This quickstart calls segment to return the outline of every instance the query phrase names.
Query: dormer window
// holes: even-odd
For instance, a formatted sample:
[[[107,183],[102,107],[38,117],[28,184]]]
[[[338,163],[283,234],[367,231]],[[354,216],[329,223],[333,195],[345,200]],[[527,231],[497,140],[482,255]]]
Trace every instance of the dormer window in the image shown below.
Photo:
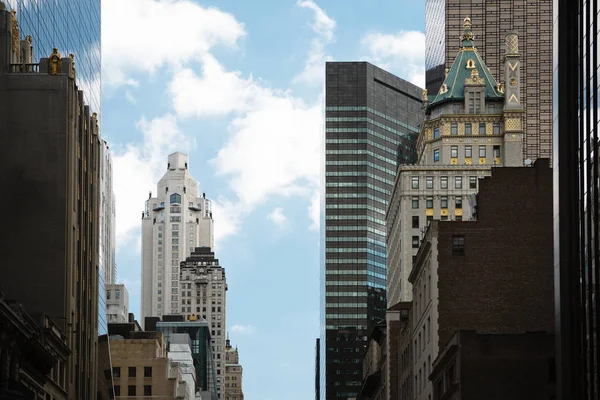
[[[481,105],[480,94],[479,92],[468,92],[468,97],[467,102],[468,100],[469,113],[474,114],[479,114],[481,109]]]
[[[475,68],[475,64],[473,59],[468,59],[470,60],[467,60],[466,68],[470,69],[474,69]]]
[[[440,94],[443,94],[448,92],[448,88],[447,84],[443,83],[440,89]]]

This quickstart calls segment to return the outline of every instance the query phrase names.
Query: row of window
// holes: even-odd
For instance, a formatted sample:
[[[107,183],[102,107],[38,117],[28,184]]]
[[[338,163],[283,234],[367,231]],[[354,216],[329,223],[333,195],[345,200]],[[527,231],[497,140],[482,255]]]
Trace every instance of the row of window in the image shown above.
[[[396,171],[396,167],[386,167],[369,161],[359,160],[361,161],[351,160],[338,160],[334,161],[326,161],[326,166],[332,166],[336,167],[341,166],[364,166],[379,170],[390,175],[390,176],[395,177]]]
[[[359,237],[327,237],[325,242],[362,242],[366,241],[373,244],[381,247],[386,248],[386,243],[371,238]]]
[[[486,152],[487,154],[486,146],[482,144],[479,148],[479,158],[487,158]],[[469,146],[464,146],[464,151],[465,149],[464,156],[466,158],[472,158],[472,146],[468,145]],[[458,158],[458,146],[454,144],[451,148],[451,158]],[[433,156],[434,162],[439,162],[440,158],[440,148],[434,149]],[[493,154],[495,158],[500,158],[500,146],[493,146]]]
[[[420,177],[414,175],[411,180],[411,189],[419,189],[420,185]],[[455,176],[455,189],[463,189],[463,176]],[[448,176],[441,176],[439,188],[442,189],[448,189]],[[426,179],[426,189],[434,189],[434,177],[429,175]],[[477,177],[472,175],[469,179],[469,189],[477,189]]]
[[[440,208],[444,209],[448,208],[448,196],[440,196]],[[462,209],[462,197],[455,197],[455,203],[454,205],[455,209]],[[426,209],[433,209],[433,197],[426,197]],[[412,197],[412,209],[419,209],[419,197]],[[419,216],[412,216],[412,222],[413,228],[419,228]]]
[[[127,389],[127,396],[137,396],[137,387],[134,385],[128,385]],[[152,396],[152,385],[143,385],[143,395],[146,396]],[[121,394],[121,386],[119,385],[115,385],[114,388],[114,395],[117,396],[125,396],[125,393]]]
[[[137,377],[137,369],[134,365],[134,367],[128,367],[128,377],[130,378]],[[144,378],[148,378],[152,377],[152,368],[151,366],[142,367],[144,368]],[[116,378],[120,378],[121,376],[121,368],[119,367],[113,367],[113,377]]]
[[[377,175],[369,173],[365,171],[329,171],[324,175],[332,177],[351,176],[356,177],[361,176],[365,176],[368,178],[376,180],[392,186],[394,185],[394,179],[386,179]]]
[[[464,123],[464,135],[473,135],[473,128],[471,123]],[[478,135],[486,135],[486,129],[487,124],[484,122],[480,122],[478,126]],[[493,134],[497,135],[501,133],[501,128],[499,123],[492,123],[492,130]],[[451,123],[451,129],[450,131],[451,135],[458,135],[458,123]],[[434,129],[433,135],[434,139],[438,139],[440,136],[440,131],[439,127]]]
[[[387,205],[387,201],[384,199],[370,194],[364,193],[328,193],[327,195],[326,193],[326,198],[365,198]]]
[[[420,132],[419,128],[409,125],[402,121],[396,119],[380,112],[374,109],[364,106],[330,106],[326,107],[326,111],[366,111],[374,114],[384,119],[406,128],[416,133]]]

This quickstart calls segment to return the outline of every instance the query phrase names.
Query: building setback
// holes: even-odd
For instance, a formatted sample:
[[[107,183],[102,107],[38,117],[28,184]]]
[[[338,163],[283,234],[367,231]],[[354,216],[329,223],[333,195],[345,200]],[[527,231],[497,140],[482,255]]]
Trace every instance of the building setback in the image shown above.
[[[595,400],[600,398],[600,286],[600,171],[598,125],[598,112],[599,106],[597,91],[599,77],[598,42],[600,27],[597,16],[600,8],[596,2],[558,0],[555,16],[554,37],[555,57],[553,66],[555,91],[554,123],[554,154],[556,167],[554,171],[554,216],[557,346],[558,386],[558,400]]]
[[[97,115],[84,103],[84,96],[75,83],[75,70],[72,57],[62,57],[58,49],[35,64],[32,58],[32,37],[20,42],[14,16],[0,5],[0,136],[7,151],[0,159],[0,184],[10,192],[11,196],[0,196],[0,205],[7,210],[15,209],[15,199],[19,199],[19,212],[7,212],[3,222],[12,229],[2,231],[0,242],[3,266],[0,270],[0,285],[7,297],[17,299],[33,314],[44,313],[54,320],[66,337],[70,353],[66,363],[67,391],[70,395],[92,399],[96,398],[96,375],[98,335],[99,214],[99,165],[100,143]]]
[[[413,351],[414,399],[428,399],[434,390],[428,378],[432,371],[432,365],[458,330],[469,330],[489,334],[525,334],[529,332],[554,333],[552,206],[552,170],[547,159],[538,159],[533,167],[493,168],[491,178],[481,179],[476,201],[476,221],[432,221],[421,244],[409,279],[413,286],[412,333]],[[507,193],[513,194],[507,202]]]
[[[361,364],[370,328],[380,319],[385,318],[386,304],[385,286],[386,274],[385,213],[398,165],[416,162],[415,146],[422,119],[421,89],[371,64],[364,62],[327,62],[326,68],[325,175],[325,221],[322,225],[325,251],[322,265],[321,310],[322,314],[320,387],[322,400],[345,399],[356,396],[362,383],[362,371]]]
[[[145,209],[142,215],[142,266],[141,309],[143,322],[146,317],[178,314],[183,303],[179,298],[180,282],[180,263],[198,246],[214,247],[214,236],[211,201],[199,194],[198,183],[189,173],[188,156],[179,152],[168,155],[167,171],[158,183],[157,197],[152,197],[152,192],[145,204]]]
[[[498,77],[503,76],[503,58],[505,53],[504,38],[508,32],[517,31],[520,37],[522,50],[522,100],[526,113],[524,124],[527,134],[524,139],[524,158],[534,160],[539,157],[552,158],[552,30],[553,0],[426,0],[426,88],[431,93],[437,92],[444,80],[445,69],[451,66],[459,49],[462,32],[462,21],[465,16],[470,16],[474,25],[480,27],[476,37],[479,52],[487,64],[492,75]]]

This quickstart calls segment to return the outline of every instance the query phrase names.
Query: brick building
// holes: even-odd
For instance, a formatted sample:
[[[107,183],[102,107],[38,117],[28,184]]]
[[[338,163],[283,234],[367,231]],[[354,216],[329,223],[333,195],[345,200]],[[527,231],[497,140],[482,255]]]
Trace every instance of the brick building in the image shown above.
[[[433,383],[433,399],[473,400],[477,399],[496,400],[510,399],[515,400],[546,400],[555,398],[556,382],[554,351],[554,335],[546,333],[512,334],[479,334],[473,331],[462,330],[455,333],[434,363],[430,378]]]
[[[415,398],[427,398],[434,391],[428,379],[432,371],[432,365],[442,350],[458,330],[472,330],[478,333],[493,334],[522,334],[530,332],[554,332],[552,201],[552,170],[547,159],[538,159],[532,167],[493,168],[491,177],[480,181],[479,193],[472,199],[476,221],[432,221],[421,244],[409,280],[413,285],[413,309],[412,340],[415,360],[414,369]]]

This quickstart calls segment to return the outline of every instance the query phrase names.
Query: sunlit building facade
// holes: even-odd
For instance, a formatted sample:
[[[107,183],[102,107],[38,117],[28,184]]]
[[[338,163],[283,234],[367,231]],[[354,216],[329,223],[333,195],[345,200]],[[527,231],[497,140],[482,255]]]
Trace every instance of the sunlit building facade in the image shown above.
[[[385,214],[398,166],[416,162],[415,146],[422,120],[422,89],[367,62],[328,62],[326,66],[325,152],[325,222],[322,226],[324,257],[322,261],[321,326],[321,400],[346,399],[356,396],[362,383],[362,360],[367,343],[368,330],[386,315],[386,261]]]

